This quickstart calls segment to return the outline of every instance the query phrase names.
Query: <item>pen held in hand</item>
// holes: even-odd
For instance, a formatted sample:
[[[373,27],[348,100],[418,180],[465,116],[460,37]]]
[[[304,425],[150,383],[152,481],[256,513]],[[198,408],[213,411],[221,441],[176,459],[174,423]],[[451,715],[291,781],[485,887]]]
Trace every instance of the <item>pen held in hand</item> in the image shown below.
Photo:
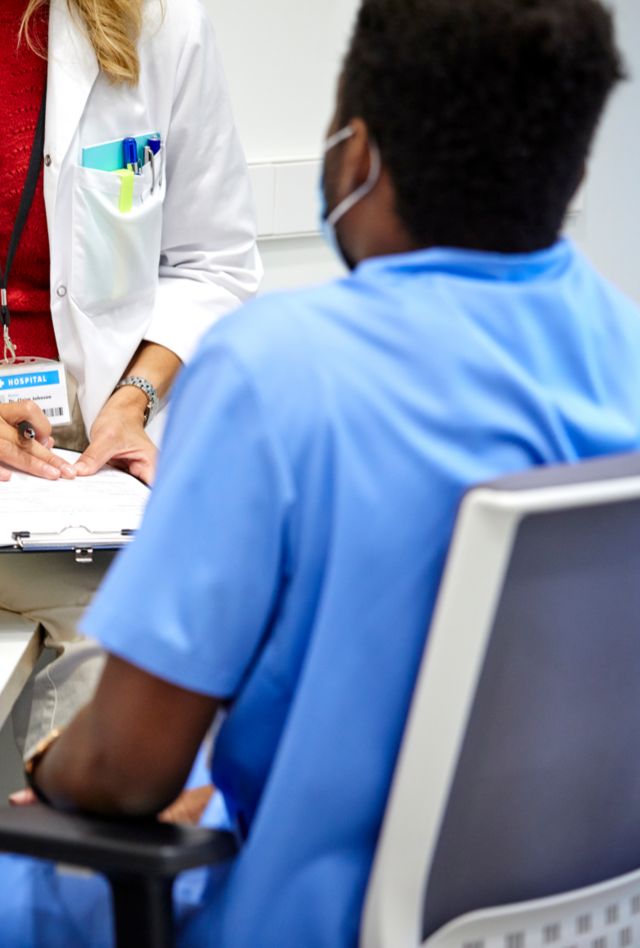
[[[28,440],[34,440],[36,437],[36,432],[32,425],[27,421],[22,421],[17,424],[17,428],[19,432],[22,437]]]

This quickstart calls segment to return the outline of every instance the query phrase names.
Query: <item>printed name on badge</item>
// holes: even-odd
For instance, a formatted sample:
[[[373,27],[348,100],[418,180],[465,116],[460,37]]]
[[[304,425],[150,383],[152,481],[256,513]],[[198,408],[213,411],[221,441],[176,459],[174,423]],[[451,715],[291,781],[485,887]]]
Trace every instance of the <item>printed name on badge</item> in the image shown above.
[[[65,369],[61,362],[25,359],[11,364],[0,365],[0,404],[26,400],[31,400],[38,405],[54,427],[67,424],[71,422],[67,390]]]

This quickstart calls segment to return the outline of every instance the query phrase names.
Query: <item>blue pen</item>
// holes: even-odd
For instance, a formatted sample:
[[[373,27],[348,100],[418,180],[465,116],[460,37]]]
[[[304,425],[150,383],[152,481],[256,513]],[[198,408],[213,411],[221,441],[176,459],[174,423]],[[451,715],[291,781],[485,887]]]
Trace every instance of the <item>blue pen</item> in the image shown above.
[[[155,158],[160,152],[162,145],[162,139],[160,134],[156,133],[147,137],[146,145],[144,150],[145,162],[151,163],[152,175],[152,184],[151,193],[154,193],[156,182],[156,175]],[[160,180],[162,177],[162,165],[161,163],[160,174]]]
[[[151,151],[155,155],[160,151],[162,143],[161,136],[158,134],[152,134],[147,139],[146,145]]]
[[[123,162],[125,169],[132,170],[135,174],[139,174],[138,148],[137,143],[135,138],[128,137],[123,140]]]

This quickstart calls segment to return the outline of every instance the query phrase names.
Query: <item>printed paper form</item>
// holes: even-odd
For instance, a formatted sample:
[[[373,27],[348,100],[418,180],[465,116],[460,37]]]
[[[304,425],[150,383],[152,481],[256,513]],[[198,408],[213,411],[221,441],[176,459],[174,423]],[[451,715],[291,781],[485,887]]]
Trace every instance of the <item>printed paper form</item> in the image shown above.
[[[78,537],[85,542],[87,538],[84,528],[92,533],[116,532],[138,529],[150,490],[142,483],[124,472],[106,466],[95,475],[68,480],[62,479],[50,481],[14,471],[9,482],[0,482],[0,546],[14,546],[13,532],[43,533],[56,535],[68,528],[78,529]],[[80,456],[74,452],[55,449],[56,454],[72,463]]]

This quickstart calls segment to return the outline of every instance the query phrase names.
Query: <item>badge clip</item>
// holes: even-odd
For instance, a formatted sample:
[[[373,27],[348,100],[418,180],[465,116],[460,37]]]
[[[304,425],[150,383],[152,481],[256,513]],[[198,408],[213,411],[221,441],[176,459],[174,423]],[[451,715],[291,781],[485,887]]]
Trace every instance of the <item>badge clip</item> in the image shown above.
[[[8,306],[7,291],[3,286],[0,290],[0,311],[2,319],[3,329],[3,361],[7,364],[13,364],[16,359],[16,348],[10,336],[9,329],[10,314]]]

